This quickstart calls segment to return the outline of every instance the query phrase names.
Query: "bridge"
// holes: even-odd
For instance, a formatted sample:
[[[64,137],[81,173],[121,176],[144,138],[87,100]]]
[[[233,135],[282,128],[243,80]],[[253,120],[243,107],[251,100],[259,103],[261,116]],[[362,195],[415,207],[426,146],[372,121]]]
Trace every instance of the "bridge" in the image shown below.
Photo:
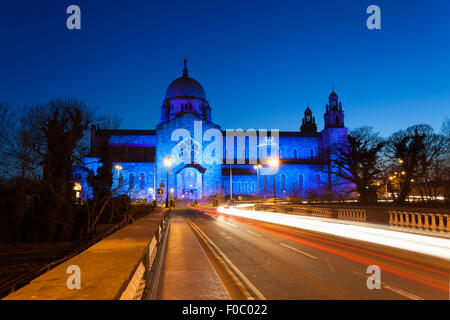
[[[215,300],[244,299],[253,300],[276,299],[450,299],[450,228],[448,211],[423,209],[406,210],[395,208],[379,209],[350,206],[242,203],[233,207],[202,205],[195,207],[178,207],[150,213],[34,279],[29,284],[6,296],[4,300],[155,300]]]

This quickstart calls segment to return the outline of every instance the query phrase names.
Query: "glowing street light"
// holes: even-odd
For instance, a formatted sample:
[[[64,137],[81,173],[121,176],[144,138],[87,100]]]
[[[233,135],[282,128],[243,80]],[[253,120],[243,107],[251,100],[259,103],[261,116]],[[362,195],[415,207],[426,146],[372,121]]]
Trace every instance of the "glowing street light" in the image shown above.
[[[117,164],[116,164],[114,168],[117,170],[118,174],[118,188],[120,188],[120,170],[124,169],[123,168],[121,165]]]
[[[272,168],[273,170],[273,187],[274,203],[276,200],[276,194],[275,177],[275,167],[279,165],[279,160],[277,159],[270,159],[268,163]]]
[[[167,186],[166,203],[166,208],[170,207],[169,206],[169,173],[169,169],[172,163],[172,159],[171,161],[170,157],[167,157],[164,161],[165,164],[167,169]]]
[[[401,165],[404,161],[402,159],[399,159],[398,161]]]

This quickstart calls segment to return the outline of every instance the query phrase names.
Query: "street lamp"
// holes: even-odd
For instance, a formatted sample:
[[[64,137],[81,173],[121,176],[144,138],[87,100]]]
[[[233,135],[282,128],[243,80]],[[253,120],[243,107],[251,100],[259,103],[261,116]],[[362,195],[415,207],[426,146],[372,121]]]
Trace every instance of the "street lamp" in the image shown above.
[[[257,190],[258,198],[260,197],[259,186],[259,170],[262,166],[259,164],[257,165],[256,166],[255,164],[254,169],[256,169],[257,175]]]
[[[172,162],[170,158],[171,157],[167,157],[164,161],[165,164],[167,169],[167,186],[166,203],[166,208],[170,207],[169,206],[169,169],[172,163]]]
[[[275,178],[275,167],[279,165],[279,160],[277,159],[272,159],[268,161],[269,165],[270,166],[271,166],[273,170],[273,187],[274,203],[276,200],[276,195]]]
[[[120,170],[124,169],[123,168],[123,167],[117,164],[116,164],[114,168],[118,171],[118,190],[120,187]]]

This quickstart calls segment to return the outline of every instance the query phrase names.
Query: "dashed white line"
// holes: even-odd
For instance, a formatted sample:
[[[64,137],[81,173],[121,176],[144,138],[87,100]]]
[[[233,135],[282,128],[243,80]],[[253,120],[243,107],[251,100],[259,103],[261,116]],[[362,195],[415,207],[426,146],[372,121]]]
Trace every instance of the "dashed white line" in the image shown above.
[[[414,300],[424,300],[424,299],[411,293],[407,292],[397,288],[388,286],[387,285],[383,285],[383,289],[384,288],[388,290],[392,291],[409,299]]]
[[[223,222],[231,226],[236,228],[237,226],[231,223],[224,221]]]
[[[250,230],[247,230],[247,232],[257,236],[259,237],[263,237],[261,235]]]
[[[302,254],[313,259],[317,259],[318,258],[314,256],[307,253],[296,248],[290,246],[283,243],[281,243],[281,245]]]
[[[406,291],[402,290],[398,288],[387,285],[385,282],[381,281],[380,282],[383,289],[386,289],[405,297],[412,300],[424,300],[423,298]],[[367,279],[369,275],[365,275],[359,272],[353,271],[352,269],[352,273]]]

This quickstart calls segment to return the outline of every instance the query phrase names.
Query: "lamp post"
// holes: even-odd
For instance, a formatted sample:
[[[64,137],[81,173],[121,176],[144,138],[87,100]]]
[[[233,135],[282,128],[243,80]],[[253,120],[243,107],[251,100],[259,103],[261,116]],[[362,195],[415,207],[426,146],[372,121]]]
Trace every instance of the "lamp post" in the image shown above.
[[[260,166],[262,165],[258,164],[254,166],[254,169],[256,169],[257,175],[257,192],[258,198],[260,197],[259,186],[259,169],[262,167]]]
[[[123,167],[117,164],[116,164],[114,168],[118,171],[118,191],[120,188],[120,170],[124,169],[123,168]]]
[[[276,200],[276,195],[275,178],[275,167],[279,164],[279,160],[277,159],[273,159],[269,160],[269,166],[271,166],[273,170],[273,187],[274,203]]]
[[[171,161],[170,157],[167,157],[164,162],[166,166],[167,170],[167,185],[166,190],[167,188],[166,201],[166,208],[170,207],[169,206],[169,169],[171,165],[172,161]]]

